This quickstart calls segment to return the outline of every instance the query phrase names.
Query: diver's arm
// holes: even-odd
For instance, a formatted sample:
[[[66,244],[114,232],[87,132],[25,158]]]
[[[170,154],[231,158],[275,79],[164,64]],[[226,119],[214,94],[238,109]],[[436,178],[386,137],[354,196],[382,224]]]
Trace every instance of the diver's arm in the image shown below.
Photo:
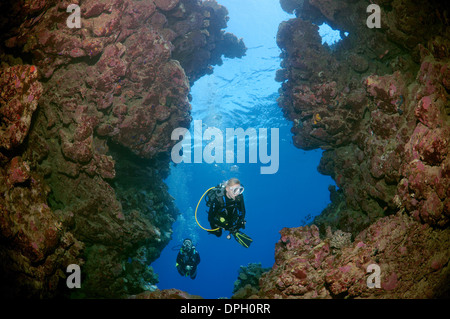
[[[243,194],[239,195],[239,200],[240,206],[239,211],[240,213],[239,220],[240,224],[241,222],[242,228],[245,228],[245,217],[246,213],[244,201]]]
[[[198,265],[200,262],[200,256],[198,252],[196,250],[195,255],[195,265]]]
[[[216,205],[212,204],[208,213],[208,220],[212,228],[218,227],[217,226],[217,216]]]
[[[241,209],[240,209],[242,213],[242,217],[245,219],[246,210],[245,209],[244,198],[242,194],[240,196],[240,203]]]
[[[177,260],[176,259],[177,264],[180,268],[184,270],[184,269],[186,265],[184,258],[183,258],[181,253],[178,253]]]
[[[222,201],[221,203],[217,196],[212,202],[208,214],[208,220],[213,228],[217,227],[221,227],[223,226],[221,220],[220,222],[220,217],[223,210],[224,210],[224,206]]]
[[[179,273],[183,276],[186,274],[184,262],[183,264],[182,260],[181,255],[182,254],[178,253],[176,261],[176,267]]]

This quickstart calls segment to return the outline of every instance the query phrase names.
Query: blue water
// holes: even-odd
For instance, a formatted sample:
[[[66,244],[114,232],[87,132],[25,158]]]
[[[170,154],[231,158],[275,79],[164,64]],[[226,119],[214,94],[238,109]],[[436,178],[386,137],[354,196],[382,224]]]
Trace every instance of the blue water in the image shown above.
[[[217,0],[228,8],[230,20],[226,31],[243,38],[248,50],[246,56],[241,59],[224,59],[223,66],[215,66],[213,74],[200,79],[192,86],[192,115],[194,120],[202,120],[204,130],[208,127],[217,127],[225,133],[225,128],[279,128],[279,168],[276,174],[260,174],[260,167],[267,164],[246,162],[242,164],[230,163],[217,164],[197,163],[172,165],[171,175],[165,180],[181,214],[174,224],[172,240],[163,251],[160,258],[151,265],[159,276],[158,289],[177,288],[205,298],[230,297],[241,265],[258,262],[264,267],[272,267],[274,260],[274,247],[280,236],[279,231],[284,227],[301,227],[308,218],[319,214],[329,202],[328,185],[334,184],[331,178],[318,174],[317,169],[321,155],[321,150],[305,152],[294,147],[290,130],[292,124],[284,118],[276,102],[280,84],[274,81],[276,70],[280,68],[279,49],[276,44],[276,34],[280,22],[294,17],[282,11],[277,0]],[[244,196],[247,213],[245,233],[255,240],[249,249],[240,246],[234,239],[226,240],[227,231],[219,239],[198,227],[194,217],[194,211],[200,197],[209,188],[231,177],[237,177],[245,187]],[[181,243],[186,236],[192,238],[201,257],[197,278],[193,280],[179,275],[175,267],[176,251],[170,249]],[[209,229],[204,199],[199,207],[198,216],[201,225]],[[193,126],[190,131],[193,137]]]

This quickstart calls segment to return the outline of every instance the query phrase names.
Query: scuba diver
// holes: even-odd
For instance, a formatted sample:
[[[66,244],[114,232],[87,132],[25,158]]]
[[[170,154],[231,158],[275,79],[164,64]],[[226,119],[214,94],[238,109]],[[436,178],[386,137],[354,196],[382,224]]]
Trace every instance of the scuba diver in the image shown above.
[[[200,255],[196,250],[191,239],[185,238],[183,242],[182,246],[179,251],[176,260],[176,266],[179,273],[183,276],[188,276],[192,279],[195,279],[197,274],[197,266],[200,262]]]
[[[232,234],[238,243],[247,248],[252,244],[252,239],[240,231],[240,229],[245,229],[245,208],[243,194],[244,188],[237,178],[230,178],[228,181],[224,182],[208,191],[205,198],[207,207],[209,207],[208,218],[212,229],[206,230],[220,238],[223,229],[231,233],[227,235],[227,239],[230,239]]]

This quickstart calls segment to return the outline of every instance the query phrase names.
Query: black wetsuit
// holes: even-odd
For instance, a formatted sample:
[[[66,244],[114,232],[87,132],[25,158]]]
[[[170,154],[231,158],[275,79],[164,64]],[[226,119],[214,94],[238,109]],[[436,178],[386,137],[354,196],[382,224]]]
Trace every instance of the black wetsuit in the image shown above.
[[[197,272],[197,266],[200,262],[200,256],[198,252],[197,252],[195,248],[193,248],[188,251],[186,251],[182,248],[181,248],[177,256],[176,262],[176,266],[179,273],[183,276],[190,276],[191,279],[195,279]],[[192,269],[188,269],[188,266],[192,267],[190,268]]]
[[[245,228],[245,208],[243,194],[236,196],[234,200],[229,198],[225,194],[225,187],[219,186],[208,192],[207,203],[209,207],[208,216],[208,220],[210,223],[212,229],[221,228],[215,231],[209,231],[219,237],[222,235],[222,228],[233,233],[241,229]]]

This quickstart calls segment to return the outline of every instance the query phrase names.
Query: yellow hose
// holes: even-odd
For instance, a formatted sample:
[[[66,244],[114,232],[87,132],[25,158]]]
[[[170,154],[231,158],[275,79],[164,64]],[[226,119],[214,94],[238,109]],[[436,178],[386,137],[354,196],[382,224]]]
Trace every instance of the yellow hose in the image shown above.
[[[198,207],[202,199],[208,191],[216,187],[212,187],[205,191],[205,193],[201,196],[200,200],[199,200],[195,210],[195,219],[200,228],[204,229],[202,230],[211,231],[215,231],[220,229],[220,227],[219,227],[215,229],[207,229],[201,226],[199,222],[198,223],[197,214]]]

